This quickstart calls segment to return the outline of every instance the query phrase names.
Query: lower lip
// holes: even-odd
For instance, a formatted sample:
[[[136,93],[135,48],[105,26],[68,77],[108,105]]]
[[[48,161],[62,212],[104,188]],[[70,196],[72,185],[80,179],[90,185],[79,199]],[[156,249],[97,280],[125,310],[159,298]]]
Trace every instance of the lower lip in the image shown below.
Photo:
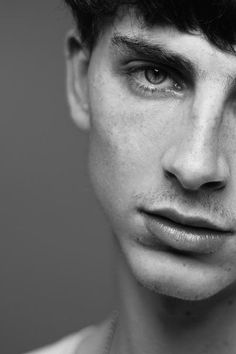
[[[179,251],[186,252],[201,254],[211,254],[215,253],[221,249],[226,240],[230,233],[224,232],[221,233],[215,230],[213,230],[188,226],[178,224],[166,218],[157,216],[152,214],[144,213],[145,217],[145,222],[147,230],[151,233],[152,237],[157,244],[161,242],[161,243],[174,249]]]

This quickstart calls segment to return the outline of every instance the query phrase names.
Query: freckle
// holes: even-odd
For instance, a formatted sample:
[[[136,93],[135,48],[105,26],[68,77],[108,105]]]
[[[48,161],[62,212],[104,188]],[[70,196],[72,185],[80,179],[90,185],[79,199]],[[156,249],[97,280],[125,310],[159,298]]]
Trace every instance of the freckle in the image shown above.
[[[188,318],[189,317],[191,316],[191,312],[190,311],[186,311],[185,314]]]
[[[228,306],[232,306],[234,302],[233,300],[228,300],[227,302]]]

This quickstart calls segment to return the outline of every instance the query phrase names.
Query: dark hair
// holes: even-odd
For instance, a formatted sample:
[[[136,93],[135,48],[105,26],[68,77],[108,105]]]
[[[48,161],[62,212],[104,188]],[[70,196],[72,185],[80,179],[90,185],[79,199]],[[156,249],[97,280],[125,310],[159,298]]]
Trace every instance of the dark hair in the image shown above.
[[[195,30],[200,30],[207,38],[212,43],[220,49],[234,51],[233,46],[236,42],[236,0],[132,0],[128,1],[122,0],[64,0],[72,10],[79,31],[83,41],[87,42],[92,47],[102,30],[108,22],[113,20],[119,9],[125,6],[136,9],[138,15],[142,17],[147,25],[151,26],[155,24],[168,25],[175,26],[178,30],[189,33]]]

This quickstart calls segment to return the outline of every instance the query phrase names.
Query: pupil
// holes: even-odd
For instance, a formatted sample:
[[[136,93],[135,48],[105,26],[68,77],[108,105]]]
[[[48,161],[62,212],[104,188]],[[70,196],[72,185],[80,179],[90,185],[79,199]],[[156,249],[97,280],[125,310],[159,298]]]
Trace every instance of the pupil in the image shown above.
[[[166,79],[167,75],[167,74],[162,71],[155,69],[150,68],[152,69],[147,69],[145,73],[146,78],[150,83],[155,84],[159,84],[163,82]]]

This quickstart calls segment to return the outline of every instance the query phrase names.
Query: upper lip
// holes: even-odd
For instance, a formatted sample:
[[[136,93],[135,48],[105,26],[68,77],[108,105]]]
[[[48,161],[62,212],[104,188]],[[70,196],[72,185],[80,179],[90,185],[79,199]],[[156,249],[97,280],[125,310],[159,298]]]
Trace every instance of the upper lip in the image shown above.
[[[178,224],[180,224],[186,226],[204,229],[214,230],[222,233],[223,232],[230,232],[233,230],[228,227],[224,225],[220,225],[213,221],[205,217],[203,217],[196,215],[185,215],[173,209],[165,208],[167,209],[158,209],[145,211],[150,215],[163,217],[172,221]]]

